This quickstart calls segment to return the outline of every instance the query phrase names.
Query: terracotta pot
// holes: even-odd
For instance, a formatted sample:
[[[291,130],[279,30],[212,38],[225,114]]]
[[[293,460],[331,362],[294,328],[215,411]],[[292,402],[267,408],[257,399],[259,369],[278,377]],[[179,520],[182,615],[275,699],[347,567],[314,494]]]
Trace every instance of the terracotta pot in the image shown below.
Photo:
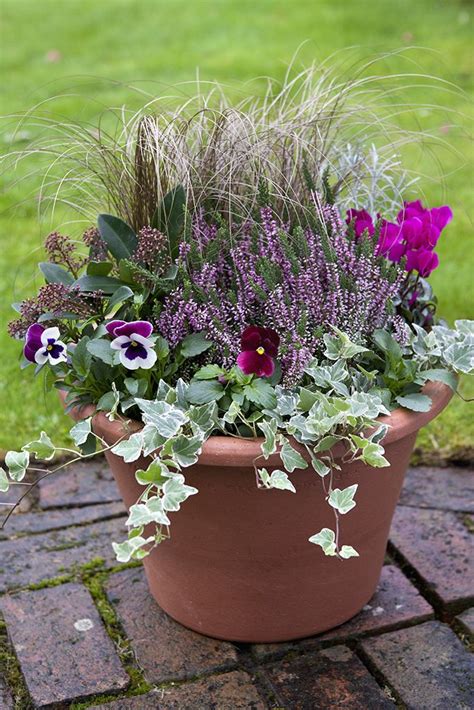
[[[212,436],[205,444],[198,464],[185,470],[186,482],[200,491],[186,501],[179,512],[172,514],[171,539],[164,542],[143,561],[151,592],[158,603],[170,616],[191,629],[216,638],[242,642],[278,642],[313,635],[342,624],[360,611],[373,595],[380,577],[391,522],[418,430],[436,416],[448,403],[452,393],[444,384],[430,383],[424,390],[434,401],[429,413],[415,413],[400,408],[383,419],[392,425],[383,445],[391,467],[376,469],[357,463],[342,465],[342,471],[335,476],[334,487],[344,487],[357,482],[356,507],[341,519],[341,544],[353,545],[361,556],[344,561],[325,556],[319,547],[309,543],[308,538],[325,526],[334,529],[334,516],[326,501],[319,476],[311,469],[296,471],[290,476],[298,492],[257,489],[252,461],[260,452],[260,440],[243,440],[222,436]],[[135,481],[134,472],[144,461],[127,464],[112,453],[106,453],[127,508],[135,503],[143,488]],[[123,436],[123,426],[97,413],[93,423],[95,431],[111,444]],[[264,464],[269,471],[282,465],[277,455]]]

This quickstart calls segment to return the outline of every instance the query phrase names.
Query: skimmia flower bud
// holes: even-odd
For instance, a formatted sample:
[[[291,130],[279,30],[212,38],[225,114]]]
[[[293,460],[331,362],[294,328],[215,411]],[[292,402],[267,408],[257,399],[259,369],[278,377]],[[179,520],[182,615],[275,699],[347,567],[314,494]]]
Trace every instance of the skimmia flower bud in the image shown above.
[[[34,324],[28,328],[26,336],[24,350],[24,355],[27,360],[41,365],[47,362],[51,365],[56,365],[67,360],[67,347],[60,339],[60,332],[57,327],[45,328],[39,324]]]
[[[154,343],[148,338],[152,335],[153,325],[147,321],[139,321],[127,322],[119,320],[114,320],[107,324],[106,328],[109,333],[115,337],[111,344],[111,348],[119,351],[119,358],[122,365],[129,369],[133,370],[141,368],[146,369],[152,368],[157,359],[157,354],[154,348]]]
[[[241,346],[242,350],[237,359],[237,364],[246,375],[255,374],[259,377],[270,377],[273,373],[275,369],[275,364],[274,359],[277,355],[280,339],[277,333],[273,329],[254,326],[250,326],[242,333],[241,340]]]

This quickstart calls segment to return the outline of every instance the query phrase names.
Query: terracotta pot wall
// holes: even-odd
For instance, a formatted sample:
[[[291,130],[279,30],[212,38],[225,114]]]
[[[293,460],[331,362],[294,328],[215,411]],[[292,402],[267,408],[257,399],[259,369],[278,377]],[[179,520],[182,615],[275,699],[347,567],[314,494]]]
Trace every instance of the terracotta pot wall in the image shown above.
[[[179,622],[199,632],[218,638],[246,642],[275,642],[313,635],[343,623],[359,611],[374,593],[381,572],[390,525],[418,430],[447,404],[452,393],[443,385],[429,385],[425,391],[434,399],[430,413],[417,414],[398,409],[389,420],[392,426],[385,443],[386,456],[392,464],[389,468],[375,469],[356,463],[346,466],[335,476],[334,487],[345,487],[357,482],[356,508],[340,518],[340,542],[355,547],[361,556],[344,561],[325,556],[319,547],[309,543],[308,538],[323,527],[335,528],[334,516],[326,501],[319,476],[312,469],[296,471],[290,476],[298,492],[257,490],[252,460],[259,452],[259,441],[240,441],[229,437],[215,436],[205,443],[199,464],[185,470],[187,483],[199,489],[199,494],[187,499],[179,512],[171,514],[171,539],[161,544],[144,562],[151,592],[162,608]],[[146,462],[127,464],[109,452],[107,457],[127,507],[135,503],[143,489],[135,482],[134,471]],[[102,414],[94,418],[95,430],[111,444],[124,434],[119,422],[111,423]],[[274,458],[267,467],[282,465]]]

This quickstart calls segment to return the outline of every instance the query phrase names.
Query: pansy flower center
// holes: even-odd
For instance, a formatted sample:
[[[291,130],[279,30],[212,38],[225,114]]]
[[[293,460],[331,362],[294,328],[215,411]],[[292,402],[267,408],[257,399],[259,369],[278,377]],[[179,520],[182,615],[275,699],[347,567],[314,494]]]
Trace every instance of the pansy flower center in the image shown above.
[[[256,351],[259,355],[263,355],[265,352],[265,351],[264,347],[260,346],[259,346]]]
[[[138,343],[136,341],[132,340],[131,343],[130,343],[132,347],[137,347],[138,345]]]

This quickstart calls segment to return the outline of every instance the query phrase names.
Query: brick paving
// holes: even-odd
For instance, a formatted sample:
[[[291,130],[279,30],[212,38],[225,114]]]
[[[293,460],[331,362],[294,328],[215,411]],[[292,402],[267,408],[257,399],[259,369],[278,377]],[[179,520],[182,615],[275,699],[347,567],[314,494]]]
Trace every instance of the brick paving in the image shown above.
[[[11,518],[11,524],[0,535],[0,710],[54,709],[88,707],[103,710],[257,710],[378,709],[448,710],[474,707],[473,662],[469,649],[474,631],[474,583],[471,559],[474,503],[474,471],[463,468],[411,468],[392,525],[387,559],[377,592],[358,616],[333,631],[298,642],[275,644],[232,644],[203,637],[180,626],[160,610],[148,592],[141,566],[117,566],[109,540],[123,538],[125,513],[116,488],[105,464],[76,465],[59,477],[45,479],[38,488],[36,499]]]

